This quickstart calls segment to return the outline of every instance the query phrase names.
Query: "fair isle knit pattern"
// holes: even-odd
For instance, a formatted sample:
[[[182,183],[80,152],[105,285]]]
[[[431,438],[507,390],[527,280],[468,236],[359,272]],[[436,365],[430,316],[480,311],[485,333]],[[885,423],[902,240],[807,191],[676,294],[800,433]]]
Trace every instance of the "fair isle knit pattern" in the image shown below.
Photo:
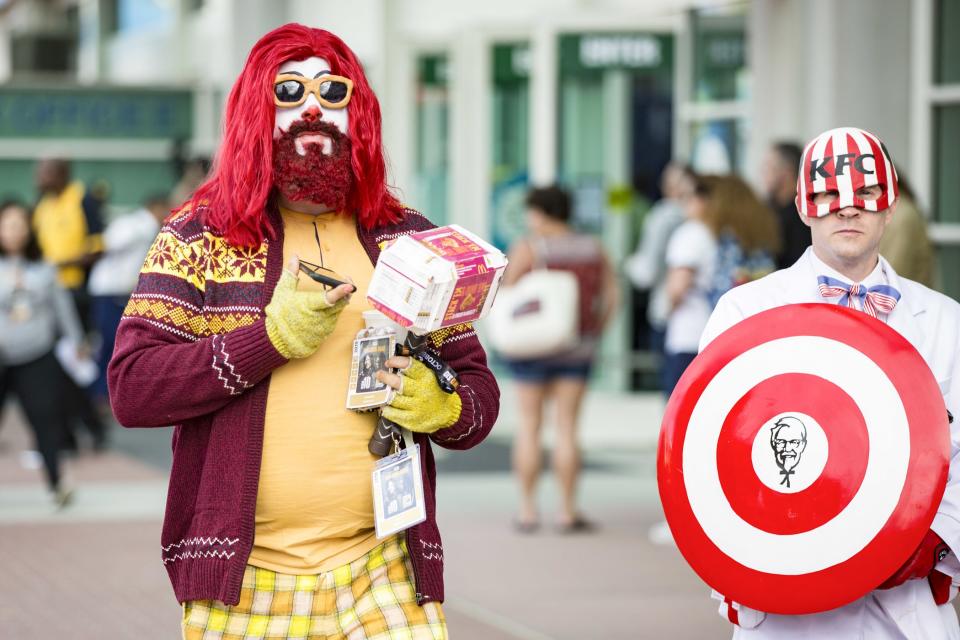
[[[260,319],[261,311],[253,307],[235,307],[231,309],[200,309],[193,307],[188,302],[168,296],[134,295],[130,299],[124,312],[124,319],[138,318],[150,321],[174,333],[196,339],[228,332],[250,325]]]
[[[118,331],[115,352],[108,371],[114,413],[124,426],[160,427],[174,425],[171,479],[161,539],[161,555],[179,601],[218,600],[230,605],[238,603],[246,563],[252,547],[266,405],[271,371],[287,363],[268,338],[263,314],[282,271],[283,226],[275,207],[267,211],[273,238],[256,248],[233,248],[204,223],[204,207],[195,210],[185,209],[168,219],[149,254]],[[427,520],[405,532],[418,603],[443,600],[443,547],[436,521],[436,469],[431,444],[462,450],[479,444],[491,430],[499,409],[499,391],[472,326],[464,324],[431,334],[429,346],[459,374],[462,410],[459,421],[430,435],[414,434],[415,443],[420,444]],[[369,230],[357,227],[357,234],[372,263],[376,263],[383,242],[434,226],[416,211],[406,210],[401,222]]]
[[[207,282],[225,283],[234,282],[263,282],[266,275],[266,260],[268,241],[264,241],[258,248],[237,248],[229,245],[206,226],[185,234],[175,223],[191,214],[188,210],[174,215],[161,230],[145,260],[141,274],[165,274],[184,279],[202,291]]]

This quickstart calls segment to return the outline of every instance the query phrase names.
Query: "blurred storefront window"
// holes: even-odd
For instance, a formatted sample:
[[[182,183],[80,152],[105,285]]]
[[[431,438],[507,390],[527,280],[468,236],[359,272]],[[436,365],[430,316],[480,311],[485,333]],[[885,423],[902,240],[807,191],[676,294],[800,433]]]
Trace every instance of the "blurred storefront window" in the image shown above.
[[[692,22],[695,54],[694,61],[694,96],[697,101],[702,102],[725,100],[745,99],[749,97],[749,89],[746,58],[746,10],[741,8],[730,13],[704,10],[693,11]]]
[[[932,102],[931,140],[932,160],[932,202],[933,221],[939,229],[940,241],[937,248],[939,279],[939,288],[948,295],[960,301],[960,183],[957,179],[960,174],[960,67],[960,40],[955,36],[960,29],[960,3],[955,0],[933,0],[933,37]]]
[[[622,207],[630,203],[610,196],[631,190],[648,199],[656,198],[658,177],[671,155],[673,40],[671,36],[646,33],[563,34],[560,38],[559,72],[560,76],[559,175],[564,183],[574,189],[578,221],[582,227],[597,232],[602,232],[608,200]]]
[[[416,131],[416,143],[415,206],[435,224],[442,225],[447,221],[449,173],[449,124],[448,59],[445,54],[428,54],[419,56],[417,66]]]
[[[699,122],[694,122],[691,126],[691,139],[693,143],[691,154],[697,171],[706,174],[724,174],[732,172],[738,167],[741,153],[744,147],[741,132],[743,122],[735,119],[717,119]]]
[[[7,57],[11,76],[32,79],[39,73],[46,77],[57,75],[72,76],[77,72],[78,47],[80,32],[79,10],[76,6],[53,8],[49,2],[47,7],[33,7],[38,13],[30,16],[20,28],[14,28],[4,25],[5,16],[0,14],[0,35],[0,47],[10,46],[8,51],[0,52],[0,60]],[[10,3],[9,11],[15,11],[14,3]]]
[[[936,15],[934,26],[936,30],[936,54],[935,79],[938,84],[949,84],[960,83],[960,39],[957,35],[960,24],[960,3],[955,0],[937,0],[935,9]]]
[[[524,200],[529,181],[529,177],[530,49],[527,43],[496,44],[492,48],[492,134],[492,240],[500,249],[505,249],[524,232]]]
[[[936,252],[936,262],[939,273],[940,283],[939,289],[944,293],[955,299],[960,299],[960,281],[958,281],[958,274],[960,274],[960,247],[956,244],[945,244],[937,247]]]
[[[960,175],[960,114],[960,104],[938,107],[934,111],[935,168],[935,196],[934,207],[937,212],[937,221],[943,223],[960,223],[960,185],[957,180]]]
[[[148,29],[156,29],[172,27],[175,22],[174,0],[116,0],[116,29],[120,32],[131,32]]]
[[[747,106],[750,96],[746,22],[749,5],[742,2],[717,8],[692,10],[689,14],[690,47],[693,62],[692,83],[681,116],[687,128],[690,159],[695,169],[703,173],[744,172],[746,155]]]

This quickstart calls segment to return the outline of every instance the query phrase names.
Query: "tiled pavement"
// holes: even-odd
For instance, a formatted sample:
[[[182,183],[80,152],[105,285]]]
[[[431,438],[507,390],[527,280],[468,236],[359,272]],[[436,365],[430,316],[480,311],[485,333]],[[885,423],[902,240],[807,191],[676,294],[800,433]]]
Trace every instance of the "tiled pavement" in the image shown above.
[[[730,628],[717,616],[703,584],[690,572],[674,548],[652,546],[644,534],[659,519],[653,470],[656,404],[595,398],[584,413],[587,464],[582,493],[588,513],[603,525],[597,534],[575,537],[558,535],[548,527],[534,536],[513,534],[509,524],[514,505],[514,489],[506,467],[511,426],[509,392],[503,419],[489,441],[473,452],[441,455],[438,499],[441,529],[444,535],[448,600],[445,607],[453,640],[509,640],[657,638],[727,638]],[[163,430],[115,432],[119,451],[83,455],[71,465],[70,474],[77,487],[76,502],[64,512],[53,512],[36,471],[21,468],[18,453],[29,441],[15,411],[7,411],[0,433],[0,636],[4,640],[179,639],[179,611],[159,558],[159,533],[166,483],[169,431]],[[556,493],[551,482],[544,482],[545,514]],[[643,428],[622,424],[628,415]]]

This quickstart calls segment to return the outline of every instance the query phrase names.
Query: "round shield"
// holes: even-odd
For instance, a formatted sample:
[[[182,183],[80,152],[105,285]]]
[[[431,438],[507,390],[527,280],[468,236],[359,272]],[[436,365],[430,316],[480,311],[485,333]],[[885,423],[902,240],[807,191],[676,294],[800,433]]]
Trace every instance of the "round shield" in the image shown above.
[[[866,314],[833,305],[801,304],[780,307],[752,316],[724,332],[697,357],[683,375],[667,405],[658,450],[658,485],[666,517],[682,555],[710,587],[732,600],[758,610],[782,614],[804,614],[834,609],[867,594],[895,572],[917,547],[933,520],[946,484],[950,443],[946,409],[934,376],[915,348],[892,328]]]

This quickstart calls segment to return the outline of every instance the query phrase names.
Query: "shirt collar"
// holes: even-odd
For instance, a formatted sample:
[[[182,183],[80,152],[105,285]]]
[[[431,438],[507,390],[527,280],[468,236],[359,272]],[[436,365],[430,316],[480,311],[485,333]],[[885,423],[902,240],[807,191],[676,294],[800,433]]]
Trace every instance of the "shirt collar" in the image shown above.
[[[819,275],[825,275],[843,282],[849,285],[855,284],[850,279],[829,266],[821,260],[811,248],[810,255],[815,272]],[[878,262],[874,269],[864,280],[859,283],[867,288],[883,284],[888,284],[888,279],[884,267],[884,263],[883,259],[878,257]]]

